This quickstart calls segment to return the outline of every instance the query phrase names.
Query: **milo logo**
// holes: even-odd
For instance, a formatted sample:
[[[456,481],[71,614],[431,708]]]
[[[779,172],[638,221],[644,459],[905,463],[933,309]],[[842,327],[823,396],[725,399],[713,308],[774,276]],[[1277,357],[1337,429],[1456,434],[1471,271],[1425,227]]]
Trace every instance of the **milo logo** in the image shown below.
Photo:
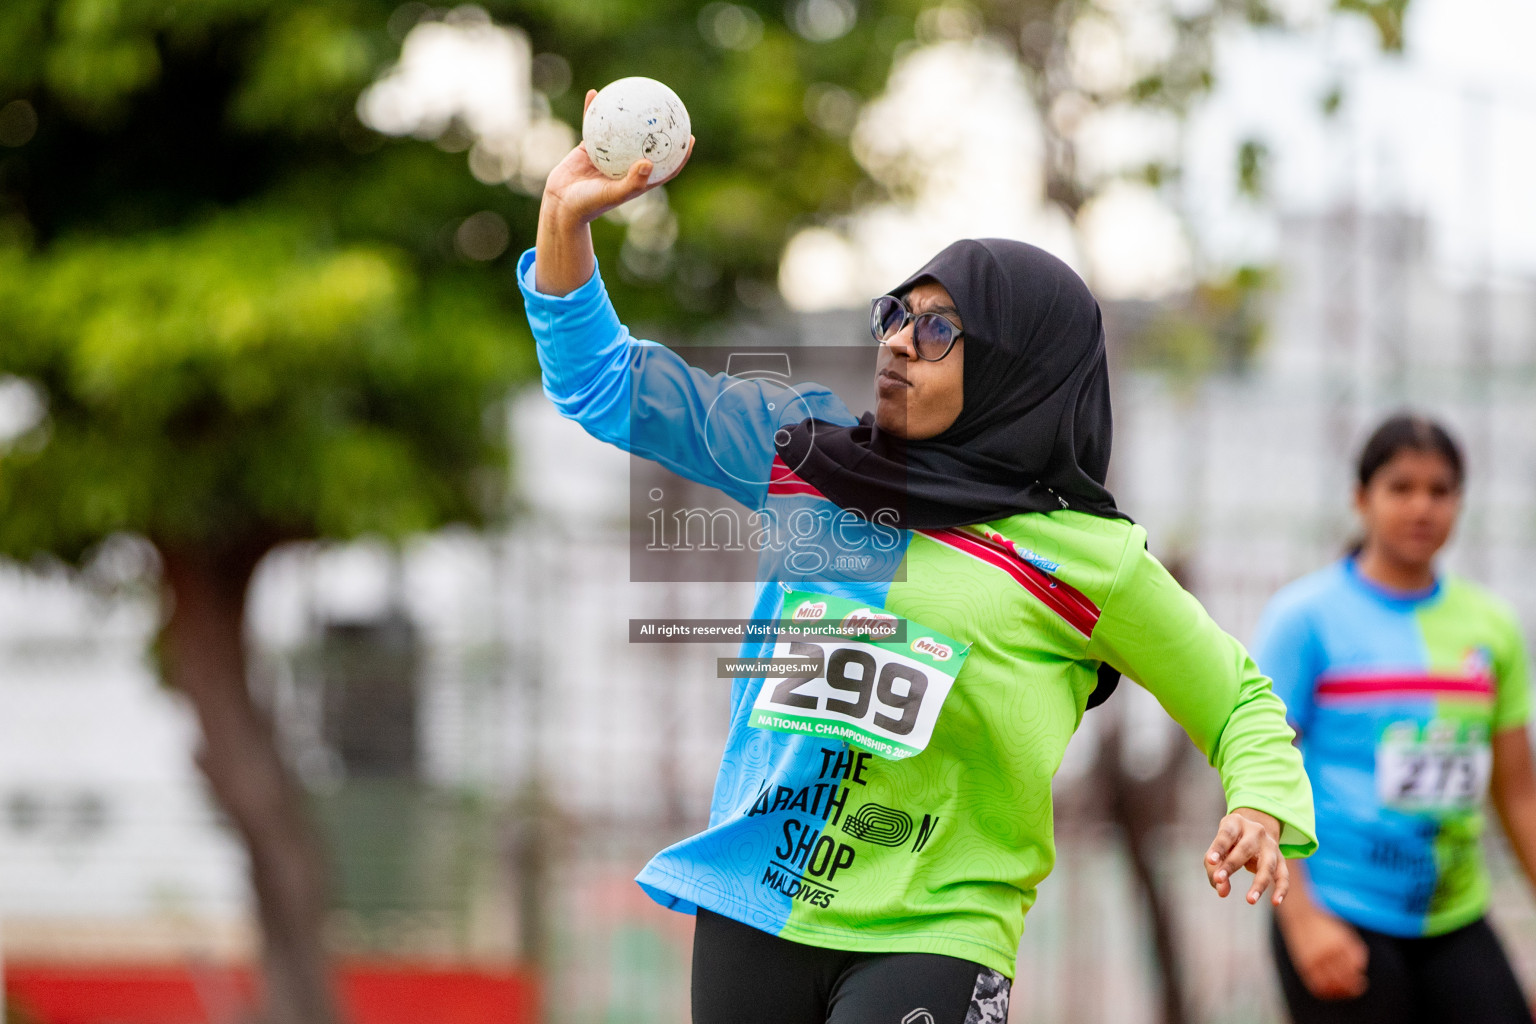
[[[805,602],[796,609],[793,615],[793,621],[813,621],[823,618],[827,609],[826,601]]]
[[[919,637],[911,642],[910,647],[915,652],[926,654],[939,661],[948,661],[952,656],[953,652],[950,646],[938,642],[928,637]]]
[[[1490,653],[1486,647],[1475,647],[1468,651],[1462,663],[1462,668],[1467,674],[1476,678],[1484,678],[1491,675],[1492,665]]]
[[[868,608],[861,608],[847,615],[841,622],[839,633],[851,636],[866,634],[873,636],[889,636],[895,634],[897,621],[895,616],[885,613],[880,613]]]

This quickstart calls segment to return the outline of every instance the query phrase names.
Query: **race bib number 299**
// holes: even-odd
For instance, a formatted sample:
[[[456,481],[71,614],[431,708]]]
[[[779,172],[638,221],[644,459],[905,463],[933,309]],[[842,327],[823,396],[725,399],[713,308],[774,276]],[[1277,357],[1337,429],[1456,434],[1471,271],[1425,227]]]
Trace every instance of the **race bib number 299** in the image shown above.
[[[960,643],[908,619],[897,632],[897,616],[836,596],[792,591],[786,596],[782,618],[786,624],[773,649],[772,658],[795,662],[795,672],[766,678],[749,718],[751,726],[847,742],[887,758],[900,759],[920,753],[929,742],[940,711],[968,652]]]

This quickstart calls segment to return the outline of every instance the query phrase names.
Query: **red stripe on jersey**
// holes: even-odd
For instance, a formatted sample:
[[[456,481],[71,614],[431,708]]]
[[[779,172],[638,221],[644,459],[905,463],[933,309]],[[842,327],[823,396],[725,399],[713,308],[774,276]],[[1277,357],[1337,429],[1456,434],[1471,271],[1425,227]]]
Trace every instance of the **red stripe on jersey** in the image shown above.
[[[1100,609],[1079,591],[1022,558],[1012,547],[1011,542],[1000,543],[958,528],[918,531],[933,540],[1001,569],[1084,636],[1090,636],[1100,616]]]
[[[1080,592],[1024,559],[1007,538],[990,539],[959,528],[917,531],[933,540],[1001,569],[1084,636],[1090,636],[1099,618],[1100,610],[1093,602]],[[816,487],[798,476],[776,455],[771,468],[768,495],[802,494],[826,498]]]
[[[769,495],[805,494],[826,499],[824,495],[813,485],[801,478],[783,462],[781,457],[776,455],[772,463],[768,491]]]
[[[1364,699],[1400,695],[1432,695],[1490,697],[1494,694],[1490,677],[1445,674],[1404,672],[1358,674],[1330,673],[1321,678],[1316,688],[1316,697],[1338,699]]]

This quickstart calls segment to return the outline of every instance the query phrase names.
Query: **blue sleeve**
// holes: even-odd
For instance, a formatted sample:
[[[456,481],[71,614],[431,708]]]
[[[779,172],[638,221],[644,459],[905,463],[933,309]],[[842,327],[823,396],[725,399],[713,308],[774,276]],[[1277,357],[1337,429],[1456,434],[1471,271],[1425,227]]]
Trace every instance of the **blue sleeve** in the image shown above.
[[[1322,649],[1305,605],[1282,590],[1267,605],[1257,629],[1253,653],[1260,670],[1271,678],[1274,691],[1286,705],[1288,722],[1300,733],[1304,733],[1312,715],[1315,683],[1324,668]]]
[[[825,386],[811,384],[790,386],[763,379],[743,379],[720,373],[712,376],[688,363],[665,346],[633,337],[618,318],[598,272],[577,289],[560,298],[538,292],[534,283],[534,249],[529,249],[518,261],[518,280],[535,340],[545,393],[563,415],[580,423],[590,434],[634,454],[654,460],[681,476],[717,488],[751,509],[763,506],[778,429],[810,416],[842,425],[856,422],[844,403]]]

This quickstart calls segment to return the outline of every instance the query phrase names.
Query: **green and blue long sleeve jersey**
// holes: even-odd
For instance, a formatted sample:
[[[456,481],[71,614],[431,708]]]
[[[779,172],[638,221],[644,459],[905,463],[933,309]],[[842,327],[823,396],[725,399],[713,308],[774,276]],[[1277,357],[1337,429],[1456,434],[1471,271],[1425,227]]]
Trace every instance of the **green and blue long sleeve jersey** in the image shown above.
[[[762,550],[754,619],[887,616],[913,625],[915,638],[902,644],[821,644],[809,655],[816,668],[798,681],[743,677],[733,683],[731,720],[706,829],[658,853],[637,877],[644,890],[664,905],[690,913],[697,905],[800,943],[846,950],[933,952],[971,960],[1012,976],[1025,915],[1054,863],[1051,783],[1105,661],[1152,692],[1220,773],[1229,807],[1249,806],[1283,822],[1282,848],[1291,857],[1314,849],[1311,791],[1280,701],[1239,642],[1224,632],[1146,549],[1145,531],[1132,523],[1069,511],[1016,515],[974,528],[906,531],[843,511],[776,458],[774,432],[808,414],[841,425],[856,419],[829,390],[706,374],[661,345],[632,338],[610,305],[599,275],[563,298],[536,291],[530,250],[518,270],[549,399],[596,437],[720,490],[808,543]],[[744,643],[742,658],[797,652],[767,641]],[[908,741],[899,756],[883,756],[871,735]]]

